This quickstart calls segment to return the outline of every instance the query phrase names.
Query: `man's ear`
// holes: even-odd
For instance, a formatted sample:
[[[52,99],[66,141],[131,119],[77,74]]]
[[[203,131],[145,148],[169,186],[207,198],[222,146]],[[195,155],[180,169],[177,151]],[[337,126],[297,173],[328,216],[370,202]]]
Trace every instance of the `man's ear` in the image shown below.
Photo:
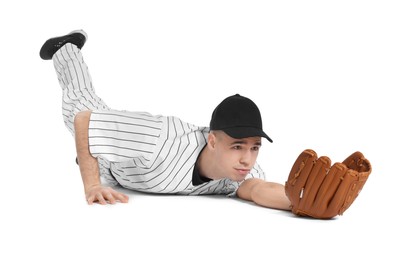
[[[213,150],[215,148],[216,140],[216,135],[211,131],[210,133],[209,131],[208,138],[208,148]]]

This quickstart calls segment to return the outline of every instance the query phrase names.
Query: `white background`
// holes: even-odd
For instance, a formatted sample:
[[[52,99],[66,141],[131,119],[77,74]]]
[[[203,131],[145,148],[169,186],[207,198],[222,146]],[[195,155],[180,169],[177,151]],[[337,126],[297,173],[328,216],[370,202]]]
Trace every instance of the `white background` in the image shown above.
[[[1,128],[0,259],[268,259],[351,259],[363,255],[376,258],[417,259],[416,242],[417,237],[416,210],[417,115],[418,7],[411,1],[116,1],[16,1],[0,4],[1,38],[0,42]],[[61,109],[61,93],[52,63],[39,59],[39,49],[46,39],[67,33],[76,29],[84,29],[90,37],[82,52],[90,70],[97,93],[113,108],[176,116],[195,125],[208,125],[212,110],[226,96],[237,93],[254,99],[262,112],[265,131],[274,139],[274,144],[264,142],[258,161],[266,172],[268,180],[284,183],[295,159],[303,149],[310,148],[339,162],[356,150],[361,151],[372,162],[373,172],[359,197],[343,216],[327,221],[298,218],[287,212],[262,208],[238,200],[221,197],[154,196],[130,192],[130,203],[110,206],[90,205],[85,204],[82,185],[75,159],[74,141],[62,122]]]

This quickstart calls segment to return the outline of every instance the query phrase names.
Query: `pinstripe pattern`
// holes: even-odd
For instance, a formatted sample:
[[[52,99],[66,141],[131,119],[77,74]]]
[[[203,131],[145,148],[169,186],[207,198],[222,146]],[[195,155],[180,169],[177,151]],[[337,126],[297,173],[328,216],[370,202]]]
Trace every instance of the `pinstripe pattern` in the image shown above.
[[[84,62],[81,52],[75,45],[68,43],[58,50],[53,57],[54,66],[58,77],[59,82],[63,91],[62,110],[65,125],[74,136],[74,117],[78,112],[88,110],[104,110],[109,109],[105,103],[95,93],[91,80],[87,65]]]
[[[112,110],[95,94],[87,66],[84,61],[80,51],[75,45],[66,44],[53,57],[54,64],[60,84],[63,90],[63,116],[65,124],[74,136],[74,116],[79,112],[85,110],[92,110],[89,128],[89,146],[91,154],[98,158],[101,176],[110,181],[129,189],[152,193],[160,193],[198,195],[205,194],[223,194],[234,195],[240,183],[226,179],[210,181],[197,186],[193,186],[192,179],[195,163],[200,153],[206,144],[209,131],[209,127],[199,127],[185,122],[176,117],[155,116],[145,112],[133,112]],[[246,178],[265,178],[264,173],[257,163]]]

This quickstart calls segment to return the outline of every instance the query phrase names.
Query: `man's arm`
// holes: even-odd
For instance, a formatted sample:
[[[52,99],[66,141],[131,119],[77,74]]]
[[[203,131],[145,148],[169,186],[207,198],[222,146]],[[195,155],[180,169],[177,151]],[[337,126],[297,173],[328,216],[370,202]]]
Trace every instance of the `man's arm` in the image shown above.
[[[242,199],[246,200],[251,201],[261,206],[277,209],[284,210],[290,210],[291,203],[285,193],[284,185],[277,183],[271,182],[267,182],[260,179],[252,178],[244,181],[240,186],[237,191],[237,196]]]
[[[97,159],[90,154],[89,148],[88,131],[91,111],[84,111],[77,114],[74,121],[77,157],[86,197],[88,204],[98,201],[101,204],[107,204],[107,201],[112,204],[116,203],[117,199],[121,202],[128,202],[128,196],[113,189],[102,185],[100,179],[99,168]]]

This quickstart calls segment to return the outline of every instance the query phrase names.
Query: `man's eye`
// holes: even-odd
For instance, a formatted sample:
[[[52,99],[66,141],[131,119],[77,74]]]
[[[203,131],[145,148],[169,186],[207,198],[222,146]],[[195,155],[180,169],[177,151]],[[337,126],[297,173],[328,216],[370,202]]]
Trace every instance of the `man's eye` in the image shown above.
[[[252,147],[253,151],[257,151],[261,148],[259,147],[253,147],[253,149]]]
[[[237,150],[241,150],[241,146],[233,146],[232,149]]]

